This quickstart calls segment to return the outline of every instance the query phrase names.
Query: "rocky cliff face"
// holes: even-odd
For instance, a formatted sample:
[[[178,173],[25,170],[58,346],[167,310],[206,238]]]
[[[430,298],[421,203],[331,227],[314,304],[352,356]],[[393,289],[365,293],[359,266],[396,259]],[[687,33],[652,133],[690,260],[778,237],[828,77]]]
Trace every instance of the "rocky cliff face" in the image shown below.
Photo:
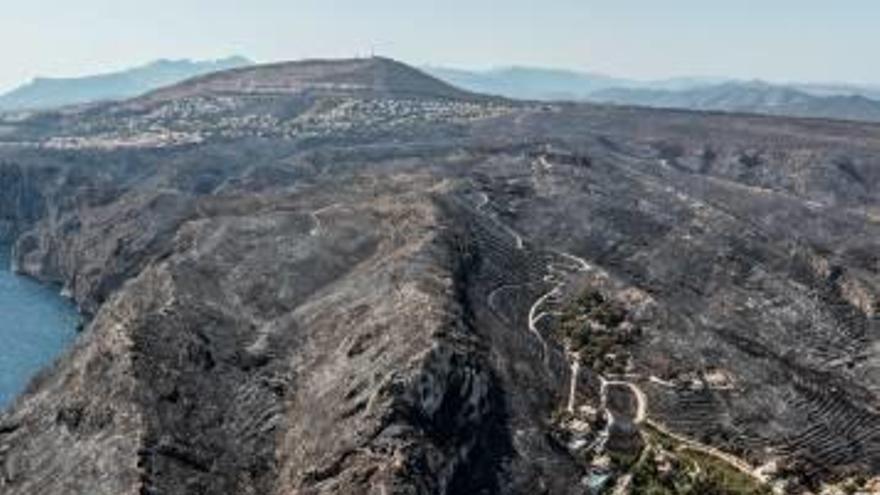
[[[0,418],[0,493],[185,493],[370,494],[579,493],[605,485],[638,492],[655,483],[719,488],[719,478],[760,493],[772,482],[795,493],[854,475],[878,475],[876,393],[877,220],[876,157],[880,155],[880,135],[874,126],[568,105],[539,106],[403,91],[383,82],[382,91],[300,95],[249,92],[234,72],[220,76],[226,90],[181,94],[134,111],[129,104],[24,122],[0,151],[0,216],[22,272],[63,286],[91,318],[75,346]],[[296,65],[279,72],[283,79],[324,81],[312,72],[294,77]],[[407,72],[405,88],[420,84],[415,72]],[[349,74],[355,64],[347,62],[330,72]],[[62,147],[51,126],[66,130]],[[656,478],[667,463],[672,474]]]
[[[43,392],[24,397],[4,422],[4,493],[266,493],[282,485],[301,493],[367,492],[385,487],[417,486],[424,493],[443,492],[456,478],[503,408],[491,369],[470,326],[453,239],[440,232],[442,219],[427,190],[433,182],[401,176],[371,197],[355,188],[316,198],[282,193],[268,201],[234,198],[222,202],[203,197],[166,243],[155,242],[142,250],[155,256],[104,299],[100,291],[122,272],[102,249],[89,253],[107,268],[88,286],[73,285],[77,298],[98,308],[86,334],[61,364],[32,387]],[[21,267],[37,275],[65,271],[65,265],[27,250],[20,241]],[[122,221],[101,230],[111,247],[119,234],[145,233]],[[84,474],[121,459],[130,461],[98,476]],[[131,204],[143,214],[142,202]]]
[[[0,241],[7,243],[14,241],[20,234],[38,221],[45,214],[45,208],[42,191],[42,184],[51,180],[51,173],[36,174],[13,163],[1,163],[0,168],[0,186],[4,192],[0,202],[0,212],[4,213],[0,221]]]

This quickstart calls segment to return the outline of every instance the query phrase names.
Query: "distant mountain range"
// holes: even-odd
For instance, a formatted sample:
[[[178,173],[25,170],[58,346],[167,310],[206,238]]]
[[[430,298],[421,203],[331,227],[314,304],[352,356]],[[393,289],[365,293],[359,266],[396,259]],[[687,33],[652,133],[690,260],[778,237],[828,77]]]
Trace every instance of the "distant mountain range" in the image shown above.
[[[77,78],[38,78],[11,91],[0,96],[0,111],[35,110],[101,101],[126,99],[197,76],[222,70],[251,65],[254,63],[245,57],[235,56],[222,59],[209,61],[173,60],[160,60],[138,67],[123,71]]]
[[[467,90],[517,99],[548,100],[589,100],[595,92],[615,88],[634,88],[674,90],[686,89],[705,84],[713,84],[728,81],[720,78],[677,78],[653,81],[639,81],[615,77],[597,73],[581,72],[566,70],[523,67],[514,67],[494,69],[485,71],[473,71],[436,67],[425,67],[424,71],[438,78]]]
[[[874,100],[880,100],[880,86],[840,84],[793,83],[785,86],[816,96],[862,96]]]
[[[839,84],[773,84],[757,81],[742,81],[730,79],[694,77],[649,81],[642,81],[619,78],[593,73],[521,67],[476,71],[428,67],[427,71],[437,77],[464,89],[512,98],[538,100],[576,100],[626,105],[765,114],[801,117],[841,119],[880,122],[880,87]]]
[[[451,84],[471,91],[517,99],[548,100],[584,100],[594,91],[622,86],[625,81],[605,75],[561,70],[513,67],[480,72],[456,69],[428,67],[424,71]]]
[[[593,93],[590,98],[594,101],[637,106],[765,114],[798,117],[839,119],[880,122],[880,102],[861,95],[839,95],[819,96],[789,87],[755,82],[751,83],[730,82],[716,85],[704,86],[678,91],[622,88],[608,89]]]
[[[646,81],[619,78],[597,73],[527,67],[512,67],[478,71],[426,66],[425,72],[447,83],[467,91],[516,99],[590,101],[610,104],[749,113],[880,122],[880,87],[839,84],[775,84],[719,78],[691,77]],[[38,78],[0,97],[0,111],[35,110],[102,101],[127,99],[176,85],[186,80],[224,70],[252,66],[253,62],[246,58],[237,56],[213,61],[161,60],[120,72],[76,78]]]

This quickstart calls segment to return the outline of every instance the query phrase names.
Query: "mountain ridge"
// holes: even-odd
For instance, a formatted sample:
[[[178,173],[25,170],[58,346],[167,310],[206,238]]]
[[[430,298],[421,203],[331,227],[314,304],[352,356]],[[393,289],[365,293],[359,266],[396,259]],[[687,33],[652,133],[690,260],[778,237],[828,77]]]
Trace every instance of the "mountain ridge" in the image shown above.
[[[161,59],[128,69],[80,77],[36,77],[31,81],[0,95],[0,111],[40,110],[65,106],[131,98],[154,89],[205,73],[254,64],[251,60],[241,56],[233,56],[214,60],[196,61],[185,59]]]
[[[707,111],[719,111],[876,122],[880,120],[880,89],[867,85],[839,83],[770,83],[758,80],[743,80],[713,77],[680,77],[656,80],[638,80],[618,77],[596,72],[514,65],[484,70],[471,70],[437,66],[423,66],[417,75],[390,59],[371,57],[344,61],[348,65],[361,64],[361,70],[369,71],[372,63],[374,74],[368,78],[364,72],[359,81],[338,81],[337,90],[347,83],[349,92],[358,85],[378,95],[389,91],[410,95],[473,100],[490,96],[533,101],[584,101]],[[171,97],[191,84],[214,84],[214,91],[219,81],[233,77],[269,80],[268,72],[282,70],[302,71],[307,65],[336,64],[341,60],[317,59],[256,65],[245,57],[234,56],[210,61],[193,61],[186,59],[160,59],[144,65],[121,71],[82,77],[58,78],[39,77],[0,96],[0,111],[45,110],[67,106],[138,98],[142,102],[156,98]],[[382,88],[381,70],[399,71],[397,82],[404,76],[415,84],[408,88],[402,86]],[[301,91],[330,91],[330,83],[318,88],[315,81],[298,81]],[[240,84],[236,91],[272,91],[269,87],[253,84],[249,89]],[[204,78],[212,74],[225,72],[224,76]],[[288,92],[295,88],[274,88]]]
[[[868,85],[803,83],[772,83],[759,80],[746,80],[712,77],[680,77],[656,80],[638,80],[614,77],[600,73],[516,66],[479,71],[431,67],[425,68],[429,73],[465,89],[517,99],[548,101],[570,100],[704,111],[721,111],[812,118],[825,118],[875,122],[880,121],[880,89]]]
[[[675,108],[702,111],[717,111],[761,114],[809,118],[820,118],[880,122],[880,102],[860,95],[840,95],[818,96],[790,87],[770,84],[758,81],[741,83],[732,82],[677,91],[630,88],[613,88],[594,93],[590,99],[597,102],[660,108]]]
[[[484,96],[461,89],[407,65],[388,58],[372,57],[334,60],[330,59],[313,59],[280,62],[235,68],[210,73],[185,80],[171,86],[160,88],[145,95],[140,99],[148,101],[164,100],[196,95],[200,93],[294,93],[317,92],[328,94],[335,92],[360,92],[380,94],[403,94],[454,99],[483,99]]]
[[[631,88],[674,90],[682,90],[728,83],[746,84],[757,83],[794,89],[802,92],[820,96],[837,95],[841,96],[854,95],[861,95],[871,99],[880,99],[880,85],[865,83],[827,82],[767,81],[757,78],[748,78],[690,75],[643,79],[613,75],[601,72],[574,69],[521,65],[502,66],[485,69],[469,69],[450,66],[426,65],[420,68],[428,73],[445,80],[459,79],[465,81],[464,88],[469,84],[486,84],[509,75],[537,80],[539,84],[531,89],[539,95],[538,99],[552,99],[552,92],[540,87],[547,84],[539,79],[543,75],[555,78],[567,78],[575,82],[579,81],[597,85],[602,89],[626,87]],[[516,98],[523,96],[504,95]]]

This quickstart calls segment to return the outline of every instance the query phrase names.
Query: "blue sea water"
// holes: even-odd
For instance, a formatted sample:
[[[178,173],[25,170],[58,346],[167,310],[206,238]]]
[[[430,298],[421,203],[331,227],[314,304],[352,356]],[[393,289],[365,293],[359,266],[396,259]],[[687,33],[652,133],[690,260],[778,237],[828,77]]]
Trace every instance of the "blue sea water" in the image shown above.
[[[9,250],[0,244],[0,411],[8,406],[27,385],[30,379],[43,367],[50,364],[75,338],[77,326],[80,320],[75,307],[71,302],[60,296],[56,288],[48,287],[28,278],[16,275],[10,271]]]

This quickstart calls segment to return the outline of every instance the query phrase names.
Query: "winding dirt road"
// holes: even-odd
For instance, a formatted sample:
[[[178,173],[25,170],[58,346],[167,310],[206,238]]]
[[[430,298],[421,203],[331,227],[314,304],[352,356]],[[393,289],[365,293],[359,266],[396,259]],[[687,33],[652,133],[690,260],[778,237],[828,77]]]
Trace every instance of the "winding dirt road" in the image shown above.
[[[606,419],[606,425],[589,448],[598,452],[603,450],[616,418],[608,407],[608,386],[621,386],[629,388],[636,399],[636,411],[633,421],[636,425],[645,424],[680,443],[683,448],[709,455],[725,462],[759,482],[766,483],[768,478],[744,460],[715,448],[698,442],[673,432],[661,424],[648,418],[647,409],[648,400],[646,394],[634,382],[623,380],[610,380],[598,374],[600,385],[600,407]],[[529,309],[528,316],[528,330],[542,346],[542,355],[546,365],[549,358],[549,345],[536,325],[543,317],[560,313],[549,311],[540,312],[543,305],[552,298],[561,296],[563,290],[568,282],[566,278],[573,273],[584,273],[593,270],[592,265],[584,259],[569,253],[554,250],[550,252],[571,263],[567,264],[552,260],[547,265],[547,274],[544,278],[545,282],[555,283],[552,289],[538,297]],[[578,353],[566,352],[571,374],[566,409],[569,413],[575,413],[577,402],[577,384],[581,366]],[[513,237],[517,249],[522,250],[526,247],[523,238],[515,231],[487,213],[490,219]],[[622,495],[627,492],[633,477],[627,472],[618,480],[613,493]],[[481,212],[490,201],[489,195],[480,192],[480,201],[476,206],[476,210]],[[489,297],[491,306],[491,300],[498,291],[511,286],[502,286],[493,291]],[[651,380],[664,385],[667,383],[652,375]]]

